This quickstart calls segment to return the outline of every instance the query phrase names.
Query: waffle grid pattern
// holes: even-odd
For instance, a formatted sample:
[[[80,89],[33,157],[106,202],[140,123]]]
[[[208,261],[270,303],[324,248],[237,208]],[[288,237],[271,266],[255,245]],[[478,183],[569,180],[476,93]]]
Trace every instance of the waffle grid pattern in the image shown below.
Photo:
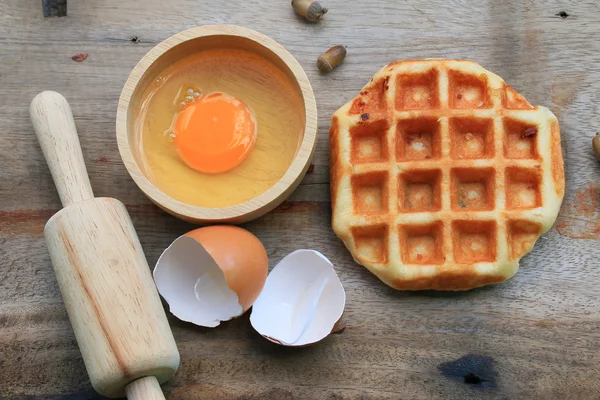
[[[560,185],[562,170],[556,172],[553,163],[562,163],[562,153],[556,154],[555,143],[559,134],[556,118],[544,107],[534,108],[499,77],[468,61],[440,62],[402,62],[384,67],[361,92],[359,96],[334,113],[335,133],[332,126],[332,150],[341,156],[332,157],[333,207],[333,226],[355,258],[391,286],[413,289],[411,281],[420,280],[422,286],[437,288],[465,288],[505,280],[516,272],[519,259],[530,250],[538,237],[549,229],[556,217],[564,189]],[[433,281],[443,273],[448,281]],[[452,280],[461,276],[467,280],[459,283]]]

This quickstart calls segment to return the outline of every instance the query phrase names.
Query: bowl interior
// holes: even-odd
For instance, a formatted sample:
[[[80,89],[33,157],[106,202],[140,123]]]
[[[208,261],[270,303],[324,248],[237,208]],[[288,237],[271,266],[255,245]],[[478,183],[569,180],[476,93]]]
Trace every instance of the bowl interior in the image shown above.
[[[199,223],[214,222],[243,222],[257,217],[273,209],[293,191],[305,173],[313,154],[316,140],[316,107],[312,90],[304,72],[298,63],[284,48],[265,36],[243,28],[237,28],[232,32],[208,31],[202,27],[180,33],[158,45],[143,58],[131,74],[121,97],[117,121],[117,136],[119,136],[119,148],[126,166],[134,180],[147,196],[159,206],[174,215],[186,220]],[[304,129],[296,145],[294,158],[282,178],[266,191],[249,200],[237,205],[218,208],[207,208],[186,204],[167,195],[153,184],[149,171],[144,166],[143,157],[135,125],[140,116],[146,90],[166,68],[193,54],[214,49],[224,49],[241,50],[254,54],[267,61],[283,73],[298,93],[304,107]]]

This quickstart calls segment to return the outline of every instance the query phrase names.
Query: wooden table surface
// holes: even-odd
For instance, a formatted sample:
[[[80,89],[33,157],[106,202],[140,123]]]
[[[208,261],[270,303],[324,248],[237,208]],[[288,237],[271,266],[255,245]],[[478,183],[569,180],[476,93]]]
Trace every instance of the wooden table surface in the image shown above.
[[[71,103],[95,195],[115,197],[127,204],[151,266],[171,240],[194,227],[159,211],[136,187],[120,161],[115,138],[115,116],[119,93],[131,69],[150,48],[176,32],[201,24],[232,23],[258,30],[283,44],[303,65],[314,87],[319,111],[319,135],[314,167],[290,199],[269,215],[245,225],[265,243],[272,265],[297,248],[316,248],[332,260],[347,292],[345,330],[312,347],[300,349],[283,348],[266,341],[251,328],[247,315],[213,329],[203,329],[169,318],[183,360],[177,376],[164,386],[168,399],[600,399],[600,165],[591,153],[591,138],[600,128],[600,4],[595,1],[445,1],[364,1],[322,0],[330,10],[321,24],[309,24],[294,15],[288,0],[215,2],[188,0],[134,2],[125,0],[69,1],[68,17],[44,19],[40,0],[1,0],[0,7],[0,399],[101,399],[91,388],[60,296],[43,237],[43,224],[61,206],[29,120],[28,105],[37,92],[50,89],[62,92]],[[533,104],[549,106],[560,119],[566,168],[567,193],[557,223],[522,261],[520,273],[504,284],[462,293],[394,292],[356,263],[330,229],[328,131],[331,113],[356,94],[378,68],[395,59],[432,57],[471,58],[504,78]],[[349,53],[343,65],[328,76],[319,74],[314,63],[319,54],[334,44],[347,44]],[[81,64],[70,58],[80,51],[90,55]],[[561,11],[568,13],[566,19],[555,15]]]

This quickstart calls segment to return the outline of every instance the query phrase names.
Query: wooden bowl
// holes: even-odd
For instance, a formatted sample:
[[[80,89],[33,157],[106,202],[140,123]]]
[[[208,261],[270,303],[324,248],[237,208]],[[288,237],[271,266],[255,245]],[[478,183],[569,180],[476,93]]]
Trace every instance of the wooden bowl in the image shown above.
[[[116,122],[117,141],[121,157],[130,175],[143,192],[157,205],[174,216],[193,223],[240,223],[259,217],[272,210],[286,199],[297,187],[307,171],[316,146],[317,118],[316,102],[312,88],[304,71],[295,58],[281,45],[264,35],[249,29],[231,25],[211,25],[193,28],[179,33],[163,41],[147,53],[139,62],[128,77],[121,94],[119,101]],[[182,58],[199,51],[216,48],[241,48],[261,56],[283,71],[296,86],[304,102],[305,123],[304,132],[292,161],[284,176],[270,188],[256,197],[237,205],[220,208],[208,208],[185,204],[164,193],[150,181],[138,164],[140,158],[134,147],[134,124],[138,115],[140,102],[144,91],[163,69]]]

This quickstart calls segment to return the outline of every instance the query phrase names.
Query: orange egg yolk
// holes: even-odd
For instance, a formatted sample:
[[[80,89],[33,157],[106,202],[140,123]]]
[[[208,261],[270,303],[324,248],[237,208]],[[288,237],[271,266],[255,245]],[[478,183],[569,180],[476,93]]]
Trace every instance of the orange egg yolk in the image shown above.
[[[233,169],[239,165],[247,158],[255,143],[257,134],[256,121],[252,112],[248,106],[238,99],[230,95],[217,92],[195,99],[190,103],[176,116],[173,129],[175,136],[175,141],[181,157],[188,166],[200,172],[212,174],[220,173]]]

